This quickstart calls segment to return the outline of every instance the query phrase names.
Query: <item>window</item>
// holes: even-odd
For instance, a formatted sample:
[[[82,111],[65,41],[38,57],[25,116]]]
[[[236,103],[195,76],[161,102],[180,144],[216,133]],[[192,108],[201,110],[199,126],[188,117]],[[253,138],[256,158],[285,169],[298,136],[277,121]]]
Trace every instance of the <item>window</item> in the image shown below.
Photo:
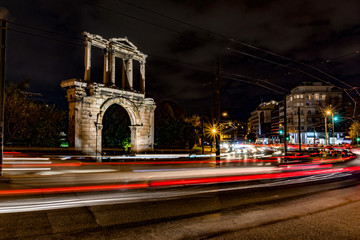
[[[308,109],[307,114],[311,115],[311,110],[309,110]]]
[[[308,122],[312,122],[312,118],[308,118]]]
[[[304,126],[301,126],[301,129],[304,130]]]
[[[294,100],[293,99],[292,95],[290,98],[290,101]]]
[[[321,97],[322,100],[325,100],[326,99],[326,95],[324,93]]]
[[[319,100],[319,94],[317,92],[315,95],[314,93],[314,98],[315,100]]]
[[[304,98],[304,95],[302,94],[301,93],[300,98]]]
[[[301,118],[301,122],[304,122],[304,118]]]
[[[312,98],[311,94],[309,94],[308,97],[309,100],[313,99]]]

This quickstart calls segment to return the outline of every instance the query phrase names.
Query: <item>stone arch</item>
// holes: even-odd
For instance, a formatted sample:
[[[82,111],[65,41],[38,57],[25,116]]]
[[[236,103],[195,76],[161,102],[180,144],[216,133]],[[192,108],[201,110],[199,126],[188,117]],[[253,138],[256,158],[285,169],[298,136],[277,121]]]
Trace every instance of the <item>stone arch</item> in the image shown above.
[[[128,99],[124,97],[118,97],[114,98],[110,98],[105,101],[100,107],[100,111],[98,115],[97,124],[98,126],[102,126],[97,130],[97,141],[96,152],[100,154],[101,154],[102,150],[102,130],[103,118],[105,114],[105,113],[109,107],[115,104],[120,106],[125,109],[129,116],[131,125],[128,127],[130,127],[131,137],[131,147],[133,151],[133,148],[136,152],[138,149],[138,128],[142,126],[141,117],[140,111],[136,105]]]
[[[85,65],[84,80],[76,79],[70,79],[62,81],[61,86],[67,89],[67,98],[69,105],[69,146],[84,153],[99,156],[101,152],[102,123],[105,112],[112,104],[118,104],[126,110],[129,116],[131,124],[130,128],[131,132],[131,152],[142,152],[154,149],[154,112],[156,105],[153,99],[149,98],[145,98],[145,65],[147,56],[138,50],[137,47],[125,38],[117,38],[105,39],[98,35],[84,32],[85,40]],[[91,69],[91,50],[92,46],[99,48],[104,50],[103,83],[92,82],[90,77]],[[115,58],[123,59],[122,70],[122,86],[116,86],[115,81]],[[140,66],[140,89],[133,89],[133,60],[139,62]]]
[[[140,113],[136,105],[132,102],[126,98],[122,97],[118,97],[116,98],[112,98],[107,100],[100,106],[100,110],[97,122],[98,124],[102,124],[103,118],[104,115],[107,109],[114,104],[120,105],[122,107],[126,110],[129,116],[131,124],[131,126],[138,126],[142,125],[140,115]]]

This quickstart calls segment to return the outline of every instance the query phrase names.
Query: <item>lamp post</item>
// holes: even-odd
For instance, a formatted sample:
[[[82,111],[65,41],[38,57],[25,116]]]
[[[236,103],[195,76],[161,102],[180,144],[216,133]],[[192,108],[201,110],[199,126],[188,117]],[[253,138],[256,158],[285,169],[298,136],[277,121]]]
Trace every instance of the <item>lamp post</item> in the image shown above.
[[[333,131],[333,138],[335,134],[335,123],[338,119],[338,118],[336,115],[335,117],[333,113],[332,115],[332,119]]]
[[[327,145],[327,116],[325,116],[325,145]]]
[[[328,109],[325,113],[325,145],[328,145],[327,129],[327,117],[330,115],[332,115],[332,112],[329,110]]]

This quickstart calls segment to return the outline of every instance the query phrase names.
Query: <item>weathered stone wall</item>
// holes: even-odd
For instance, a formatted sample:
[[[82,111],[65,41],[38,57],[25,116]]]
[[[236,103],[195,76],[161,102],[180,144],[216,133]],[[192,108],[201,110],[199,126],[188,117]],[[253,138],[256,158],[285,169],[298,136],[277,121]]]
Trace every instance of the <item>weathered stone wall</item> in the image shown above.
[[[88,83],[74,79],[62,81],[61,86],[67,89],[67,97],[69,104],[69,140],[70,146],[87,154],[101,155],[102,143],[102,120],[107,108],[114,104],[117,104],[123,107],[129,114],[131,125],[131,151],[138,152],[152,150],[154,146],[154,111],[156,107],[154,100],[150,98],[145,98],[145,94],[122,90],[105,86],[104,84],[92,83]]]

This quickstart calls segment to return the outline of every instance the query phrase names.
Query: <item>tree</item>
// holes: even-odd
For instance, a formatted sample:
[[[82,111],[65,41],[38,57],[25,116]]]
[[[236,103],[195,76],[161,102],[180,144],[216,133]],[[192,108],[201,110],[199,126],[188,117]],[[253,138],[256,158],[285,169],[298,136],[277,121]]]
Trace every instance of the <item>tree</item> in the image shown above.
[[[126,110],[118,105],[114,105],[110,106],[105,113],[103,120],[102,145],[105,147],[122,148],[126,150],[130,147],[130,141],[131,134],[129,126],[130,126],[130,119]]]
[[[157,104],[155,115],[155,144],[157,147],[174,148],[187,148],[192,149],[195,143],[196,139],[196,132],[195,128],[191,122],[187,121],[186,117],[186,113],[184,109],[175,103],[168,101],[164,101]]]
[[[360,123],[359,121],[355,121],[350,127],[349,135],[353,142],[358,142],[357,139],[358,138],[360,137]]]
[[[67,115],[66,111],[60,109],[53,105],[35,101],[30,98],[28,93],[24,91],[26,82],[21,83],[16,85],[11,83],[5,90],[5,110],[4,141],[5,145],[20,146],[60,147],[61,131],[66,132]]]

